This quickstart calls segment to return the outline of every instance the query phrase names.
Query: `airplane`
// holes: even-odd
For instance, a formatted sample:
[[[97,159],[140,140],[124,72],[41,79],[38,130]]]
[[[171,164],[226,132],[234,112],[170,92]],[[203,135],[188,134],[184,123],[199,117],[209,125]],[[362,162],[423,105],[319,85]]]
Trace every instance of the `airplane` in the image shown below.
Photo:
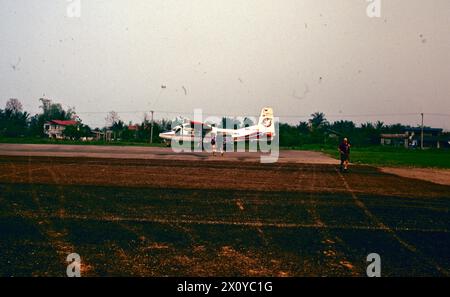
[[[169,145],[173,140],[177,141],[198,142],[209,141],[212,135],[216,136],[220,134],[234,142],[251,141],[263,138],[272,141],[275,136],[275,126],[273,114],[273,109],[269,107],[263,108],[257,125],[238,129],[228,129],[220,128],[204,123],[186,120],[181,124],[174,127],[171,131],[167,131],[159,134],[159,137],[163,139],[165,143]]]

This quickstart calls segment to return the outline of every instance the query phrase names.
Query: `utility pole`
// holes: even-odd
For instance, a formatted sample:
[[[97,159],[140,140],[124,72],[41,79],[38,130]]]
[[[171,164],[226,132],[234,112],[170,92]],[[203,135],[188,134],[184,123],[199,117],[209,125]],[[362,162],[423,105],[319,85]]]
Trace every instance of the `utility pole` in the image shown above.
[[[423,151],[424,147],[424,113],[421,113],[421,148]]]
[[[151,114],[151,129],[150,144],[154,143],[153,142],[153,133],[154,117],[154,112],[152,109]]]

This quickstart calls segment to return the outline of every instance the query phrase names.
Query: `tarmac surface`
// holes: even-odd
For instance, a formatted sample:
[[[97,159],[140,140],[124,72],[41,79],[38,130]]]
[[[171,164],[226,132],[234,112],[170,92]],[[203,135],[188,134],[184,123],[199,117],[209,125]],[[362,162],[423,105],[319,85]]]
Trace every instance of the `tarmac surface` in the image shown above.
[[[165,160],[176,160],[197,161],[211,160],[218,161],[214,158],[211,153],[203,152],[191,152],[175,153],[170,148],[154,147],[114,146],[71,145],[54,145],[32,144],[0,144],[0,155],[9,156],[39,156],[62,157],[79,157],[125,159],[143,159],[148,160],[152,159]],[[326,155],[319,152],[305,151],[296,151],[280,150],[278,158],[278,162],[283,163],[300,163],[323,164],[338,164],[338,161]],[[234,161],[259,162],[262,156],[268,156],[271,154],[266,154],[247,152],[228,152],[222,158],[223,160]]]
[[[450,272],[450,242],[449,225],[450,187],[388,174],[370,166],[353,166],[350,173],[342,174],[337,170],[336,161],[319,153],[282,151],[279,163],[261,165],[258,154],[244,153],[230,153],[221,158],[202,153],[177,155],[164,148],[12,145],[0,145],[0,276],[66,276],[66,256],[74,252],[81,255],[82,276],[366,276],[367,257],[371,252],[380,254],[382,276],[448,276]]]

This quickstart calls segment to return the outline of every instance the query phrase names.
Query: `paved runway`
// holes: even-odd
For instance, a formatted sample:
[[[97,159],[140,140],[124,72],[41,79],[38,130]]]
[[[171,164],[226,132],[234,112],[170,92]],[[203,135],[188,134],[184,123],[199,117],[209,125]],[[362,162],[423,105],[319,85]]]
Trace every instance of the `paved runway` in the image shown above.
[[[204,160],[218,160],[219,157],[212,157],[211,153],[201,152],[193,152],[175,153],[171,148],[151,147],[117,146],[102,146],[80,145],[53,145],[31,144],[0,144],[0,155],[11,156],[43,156],[66,157],[116,158],[119,159],[150,159],[187,160],[195,161]],[[279,156],[278,162],[287,163],[333,164],[337,164],[336,160],[319,152],[301,151],[293,151],[281,150]],[[268,155],[252,152],[228,152],[220,159],[228,161],[240,161],[259,162],[261,155]]]

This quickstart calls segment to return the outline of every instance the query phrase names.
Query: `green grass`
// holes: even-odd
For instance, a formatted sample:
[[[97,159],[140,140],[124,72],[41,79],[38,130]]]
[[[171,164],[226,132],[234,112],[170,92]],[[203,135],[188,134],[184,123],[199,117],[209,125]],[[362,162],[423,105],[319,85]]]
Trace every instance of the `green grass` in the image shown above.
[[[0,137],[0,143],[19,144],[46,144],[69,145],[93,145],[116,146],[135,146],[158,147],[162,147],[166,145],[159,143],[154,143],[152,144],[144,142],[115,141],[108,142],[100,141],[93,141],[85,142],[81,141],[63,140],[58,140],[46,138],[40,138],[36,137],[36,138],[29,137],[19,138],[21,137],[15,138],[8,138]]]
[[[350,159],[352,163],[359,164],[364,164],[380,166],[407,167],[422,167],[445,168],[450,168],[450,150],[446,149],[427,149],[423,150],[417,149],[408,149],[397,147],[384,147],[380,146],[366,147],[357,147],[353,146],[351,152]],[[305,146],[294,148],[301,150],[310,150],[323,152],[337,159],[339,158],[337,147],[326,145],[305,145]]]

